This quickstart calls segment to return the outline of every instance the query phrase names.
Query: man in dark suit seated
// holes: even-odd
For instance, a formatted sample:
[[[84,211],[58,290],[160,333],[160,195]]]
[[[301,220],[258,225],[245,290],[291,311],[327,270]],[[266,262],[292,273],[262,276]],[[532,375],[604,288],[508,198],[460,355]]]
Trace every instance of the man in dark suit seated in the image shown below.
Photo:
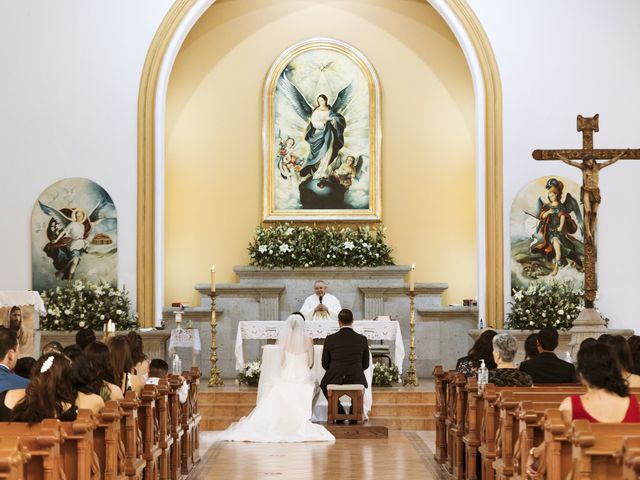
[[[9,390],[26,388],[29,382],[28,380],[13,373],[12,370],[16,365],[18,358],[18,342],[17,335],[15,331],[4,327],[0,327],[0,393]]]
[[[367,388],[368,384],[364,372],[369,366],[369,349],[366,337],[355,332],[352,327],[353,321],[353,313],[347,309],[342,309],[338,315],[340,329],[337,333],[327,336],[324,343],[322,358],[322,365],[326,372],[321,381],[320,386],[326,398],[328,398],[327,389],[328,384],[360,384]],[[339,413],[344,413],[344,409],[339,404]]]
[[[558,331],[554,328],[549,326],[539,330],[537,342],[538,356],[521,363],[520,370],[529,374],[533,379],[534,384],[567,383],[577,383],[575,368],[573,365],[558,358],[553,351],[558,347]]]

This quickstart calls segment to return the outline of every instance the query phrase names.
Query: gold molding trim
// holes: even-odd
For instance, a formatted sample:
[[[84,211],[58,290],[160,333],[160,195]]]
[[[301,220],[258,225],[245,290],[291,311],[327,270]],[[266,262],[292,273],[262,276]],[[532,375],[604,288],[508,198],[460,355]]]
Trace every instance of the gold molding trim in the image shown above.
[[[478,58],[483,78],[485,101],[485,202],[486,278],[485,313],[487,326],[501,328],[503,324],[504,310],[503,190],[502,123],[502,89],[496,60],[487,36],[478,19],[466,0],[443,0],[459,20],[469,36]],[[153,326],[155,322],[154,284],[155,244],[154,200],[155,196],[155,151],[154,147],[155,117],[155,100],[160,69],[169,44],[178,26],[198,0],[176,0],[162,21],[151,43],[145,61],[140,82],[138,106],[138,152],[137,259],[137,309],[143,326]]]

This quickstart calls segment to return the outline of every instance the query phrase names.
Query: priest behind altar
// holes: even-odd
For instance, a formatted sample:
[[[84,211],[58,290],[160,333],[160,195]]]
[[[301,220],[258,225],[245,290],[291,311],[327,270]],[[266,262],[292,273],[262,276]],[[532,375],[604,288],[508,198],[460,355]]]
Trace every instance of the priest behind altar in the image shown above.
[[[339,312],[342,308],[337,298],[327,292],[327,287],[325,282],[321,280],[317,280],[314,284],[314,289],[315,293],[307,298],[300,310],[305,318],[313,321],[332,320],[337,321]]]

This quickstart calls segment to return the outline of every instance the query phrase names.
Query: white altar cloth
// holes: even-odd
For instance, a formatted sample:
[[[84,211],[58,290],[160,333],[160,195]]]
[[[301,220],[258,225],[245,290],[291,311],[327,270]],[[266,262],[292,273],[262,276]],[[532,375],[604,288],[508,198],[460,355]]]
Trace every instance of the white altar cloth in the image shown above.
[[[394,361],[401,374],[405,351],[399,322],[387,320],[360,320],[353,323],[354,330],[371,340],[387,340],[394,341]],[[243,341],[253,339],[278,339],[279,331],[286,322],[280,321],[239,321],[238,326],[235,349],[236,361],[236,369],[241,370],[244,366]],[[314,321],[305,323],[305,332],[314,339],[321,339],[339,330],[338,321]]]
[[[258,386],[257,402],[268,392],[281,369],[281,360],[277,345],[264,345],[263,350],[260,378]],[[321,363],[323,345],[314,345],[314,356],[313,377],[317,384],[316,389],[317,394],[314,398],[312,420],[326,422],[328,402],[323,393],[318,386],[325,372]],[[370,357],[370,364],[365,374],[369,387],[365,389],[363,406],[365,418],[368,418],[368,413],[371,409],[372,403],[372,393],[371,389],[373,372],[371,354]],[[282,408],[286,408],[285,404]]]

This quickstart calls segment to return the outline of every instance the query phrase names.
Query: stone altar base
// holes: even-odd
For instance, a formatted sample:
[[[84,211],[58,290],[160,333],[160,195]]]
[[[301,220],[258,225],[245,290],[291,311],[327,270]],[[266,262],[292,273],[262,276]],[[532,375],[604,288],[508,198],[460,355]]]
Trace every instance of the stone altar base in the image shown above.
[[[420,386],[414,387],[393,386],[389,387],[373,387],[373,402],[372,409],[369,414],[369,421],[364,425],[370,427],[384,427],[390,430],[411,430],[422,431],[435,429],[435,421],[433,415],[435,411],[435,385],[433,379],[420,379]],[[234,379],[224,379],[225,385],[221,387],[207,387],[202,382],[199,394],[199,412],[202,416],[200,427],[202,431],[209,430],[224,430],[232,423],[249,414],[256,405],[257,387],[240,386],[235,384]]]

